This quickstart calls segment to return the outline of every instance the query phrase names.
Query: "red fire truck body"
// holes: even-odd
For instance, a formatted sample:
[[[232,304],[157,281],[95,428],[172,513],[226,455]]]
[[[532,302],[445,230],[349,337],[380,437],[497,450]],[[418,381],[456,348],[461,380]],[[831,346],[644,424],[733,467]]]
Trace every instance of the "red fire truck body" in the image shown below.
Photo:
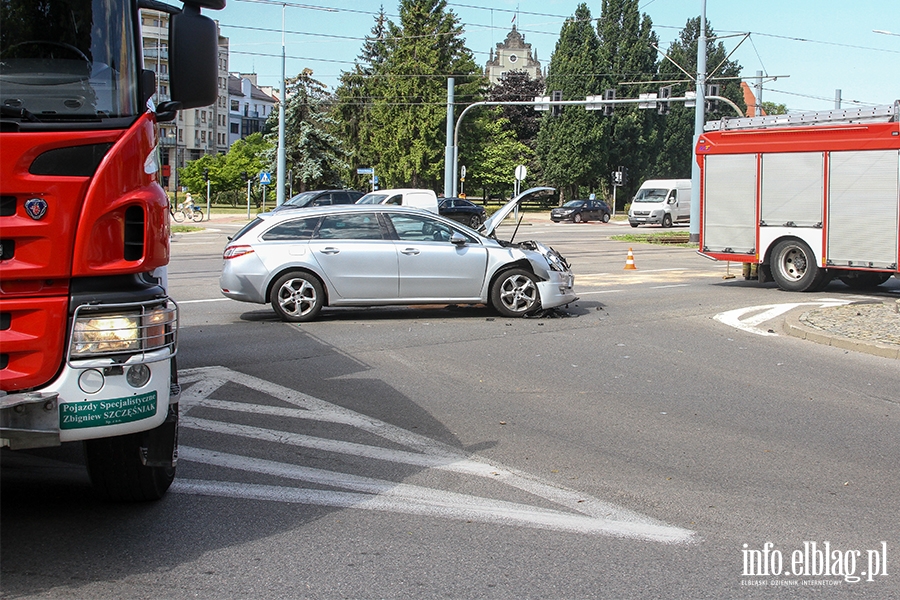
[[[851,287],[863,289],[879,285],[900,271],[900,103],[885,107],[725,120],[708,124],[695,149],[701,173],[700,253],[714,259],[746,263],[745,276],[764,280],[773,280],[784,290],[816,292],[836,277]]]
[[[167,296],[165,268],[169,260],[169,199],[159,182],[157,121],[172,119],[177,109],[212,104],[216,96],[217,34],[214,22],[200,14],[200,7],[223,8],[224,0],[188,0],[183,11],[151,0],[49,0],[38,7],[27,0],[4,1],[0,44],[0,244],[0,445],[16,450],[83,440],[90,479],[101,494],[116,500],[144,500],[162,497],[172,480],[177,456],[177,305]],[[171,12],[170,49],[172,100],[155,107],[148,102],[156,90],[153,72],[143,70],[139,7]]]

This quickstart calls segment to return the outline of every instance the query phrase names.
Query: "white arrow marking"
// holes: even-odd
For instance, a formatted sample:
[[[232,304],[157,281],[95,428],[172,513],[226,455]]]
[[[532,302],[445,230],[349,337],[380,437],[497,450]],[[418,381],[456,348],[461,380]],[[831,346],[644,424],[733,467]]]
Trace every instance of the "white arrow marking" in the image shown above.
[[[179,448],[179,459],[348,490],[340,491],[179,479],[171,486],[174,492],[393,512],[523,526],[594,535],[604,535],[669,543],[691,543],[697,538],[693,531],[670,526],[657,520],[501,465],[489,463],[480,457],[466,454],[451,446],[281,386],[220,367],[180,371],[182,385],[192,384],[181,394],[182,426],[219,434],[239,436],[376,460],[450,471],[500,482],[558,505],[559,510],[538,507],[336,472],[189,447]],[[350,425],[398,445],[405,449],[389,448],[186,416],[196,406],[212,409]],[[293,405],[284,407],[218,400],[211,397],[222,386],[231,381]]]
[[[815,302],[775,304],[740,308],[715,315],[714,319],[722,323],[746,332],[766,336],[777,336],[777,334],[758,328],[757,326],[782,315],[789,311],[802,306],[831,307],[851,304],[852,300],[830,299],[825,298]],[[746,315],[753,315],[749,317],[741,318]]]

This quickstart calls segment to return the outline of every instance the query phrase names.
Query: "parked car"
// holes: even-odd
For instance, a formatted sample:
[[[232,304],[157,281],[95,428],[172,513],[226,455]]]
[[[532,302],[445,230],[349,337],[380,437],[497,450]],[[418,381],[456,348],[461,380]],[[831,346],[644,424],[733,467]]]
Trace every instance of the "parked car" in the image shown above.
[[[469,226],[473,229],[477,229],[487,218],[486,211],[483,207],[476,205],[468,200],[460,198],[438,198],[438,208],[439,214],[453,220]]]
[[[284,321],[299,322],[315,319],[323,307],[426,304],[489,304],[506,317],[520,317],[577,300],[573,288],[574,278],[567,262],[557,251],[536,241],[502,241],[495,236],[497,227],[523,198],[553,188],[534,188],[521,193],[482,224],[480,234],[447,218],[416,208],[381,204],[332,206],[262,214],[238,232],[225,247],[220,286],[224,296],[241,301],[270,305]]]
[[[365,194],[355,190],[341,190],[319,190],[300,192],[284,202],[281,206],[275,208],[272,212],[279,212],[286,210],[316,206],[321,206],[337,204],[353,204]]]
[[[605,223],[610,221],[611,215],[611,209],[604,201],[596,200],[571,200],[559,207],[552,209],[550,215],[552,222],[559,222],[563,220],[568,220],[576,223],[597,220]]]

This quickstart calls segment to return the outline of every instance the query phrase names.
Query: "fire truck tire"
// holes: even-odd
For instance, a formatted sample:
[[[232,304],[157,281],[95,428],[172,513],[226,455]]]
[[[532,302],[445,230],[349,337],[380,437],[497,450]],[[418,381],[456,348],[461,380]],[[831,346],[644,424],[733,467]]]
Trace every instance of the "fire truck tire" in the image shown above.
[[[856,274],[841,276],[839,280],[849,287],[855,290],[863,290],[872,289],[885,283],[891,278],[891,273],[856,272]]]
[[[807,292],[820,291],[831,280],[826,270],[818,267],[814,254],[807,244],[799,240],[790,239],[779,242],[773,249],[770,267],[773,279],[780,288],[786,291]]]
[[[89,440],[85,441],[85,458],[90,478],[95,491],[104,499],[115,502],[138,502],[158,500],[164,496],[175,476],[175,467],[146,467],[141,460],[143,433],[136,433],[117,437]]]

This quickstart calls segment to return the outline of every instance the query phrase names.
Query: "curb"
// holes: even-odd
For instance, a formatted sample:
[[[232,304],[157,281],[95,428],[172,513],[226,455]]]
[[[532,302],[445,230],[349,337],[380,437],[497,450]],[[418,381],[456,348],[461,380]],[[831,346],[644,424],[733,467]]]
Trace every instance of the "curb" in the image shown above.
[[[801,312],[795,311],[788,314],[783,324],[783,332],[790,336],[841,349],[874,355],[885,358],[900,360],[900,347],[896,346],[851,338],[813,328],[805,324],[801,321],[808,311]]]

